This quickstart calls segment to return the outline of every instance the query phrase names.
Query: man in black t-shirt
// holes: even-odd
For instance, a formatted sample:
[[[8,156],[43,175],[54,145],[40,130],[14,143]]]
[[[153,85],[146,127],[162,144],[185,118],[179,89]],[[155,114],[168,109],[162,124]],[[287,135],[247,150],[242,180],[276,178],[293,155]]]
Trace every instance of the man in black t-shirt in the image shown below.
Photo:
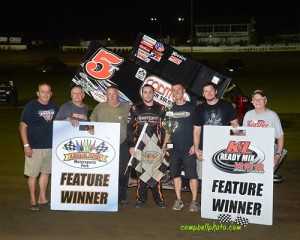
[[[30,211],[39,211],[39,205],[49,205],[50,203],[46,196],[46,192],[51,171],[52,157],[53,122],[58,111],[57,106],[51,101],[52,93],[51,86],[45,82],[39,85],[37,93],[38,98],[28,103],[24,108],[21,116],[19,128],[22,141],[24,146],[25,162],[24,174],[28,177],[28,186],[30,194]],[[36,197],[37,182],[39,181],[39,196],[37,199]]]
[[[202,127],[205,125],[226,126],[230,126],[237,127],[238,123],[236,111],[232,105],[232,104],[222,99],[217,99],[217,90],[216,85],[212,82],[206,82],[202,87],[202,94],[206,101],[203,103],[197,106],[195,113],[193,122],[194,128],[193,132],[194,144],[195,151],[198,161],[198,176],[200,180],[202,177],[202,165],[201,161],[203,160],[202,154],[203,146],[203,132]]]
[[[181,174],[182,170],[184,169],[185,178],[189,180],[189,183],[192,194],[192,200],[189,207],[189,211],[199,211],[199,205],[197,201],[198,187],[198,178],[196,168],[196,158],[193,143],[193,116],[196,106],[194,103],[186,101],[184,97],[185,91],[184,85],[180,82],[174,82],[171,87],[172,95],[175,101],[171,109],[169,114],[172,120],[178,123],[175,131],[171,135],[172,143],[174,143],[174,149],[166,149],[170,154],[170,175],[173,180],[176,199],[172,209],[175,210],[180,210],[183,208],[184,204],[181,198],[182,179]],[[165,149],[170,136],[167,132],[164,142]]]

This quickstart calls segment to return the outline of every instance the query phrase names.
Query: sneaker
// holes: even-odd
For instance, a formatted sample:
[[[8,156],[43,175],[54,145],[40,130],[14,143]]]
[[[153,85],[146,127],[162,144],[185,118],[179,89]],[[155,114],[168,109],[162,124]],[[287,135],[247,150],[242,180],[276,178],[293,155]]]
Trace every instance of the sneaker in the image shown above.
[[[186,186],[183,186],[181,190],[181,191],[186,192],[190,192],[190,190],[191,192],[190,187]]]
[[[197,201],[192,201],[189,207],[189,211],[194,211],[192,212],[199,211],[199,205]]]
[[[143,203],[141,201],[137,201],[135,205],[136,208],[142,208],[143,207]]]
[[[128,184],[128,188],[135,187],[137,187],[137,179],[135,178],[129,177]]]
[[[175,200],[175,202],[172,208],[172,210],[181,210],[182,209],[184,205],[182,200],[177,200],[179,199]]]
[[[128,205],[128,202],[125,198],[124,200],[121,200],[119,204],[121,205],[119,206],[124,206]]]
[[[167,208],[167,204],[166,206],[165,202],[159,202],[157,205],[161,208]]]
[[[281,175],[274,175],[273,178],[273,182],[276,183],[281,183],[283,180],[283,176]]]

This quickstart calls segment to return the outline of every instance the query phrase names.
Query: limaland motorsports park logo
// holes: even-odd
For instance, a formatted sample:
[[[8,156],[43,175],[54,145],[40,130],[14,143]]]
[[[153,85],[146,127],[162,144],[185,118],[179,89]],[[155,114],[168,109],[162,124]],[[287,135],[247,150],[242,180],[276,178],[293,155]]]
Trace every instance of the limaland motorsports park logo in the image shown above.
[[[63,163],[67,165],[72,167],[86,169],[90,169],[102,167],[108,164],[115,158],[116,152],[112,145],[106,141],[100,139],[89,137],[78,137],[76,138],[68,139],[59,144],[56,150],[56,154],[58,159]]]
[[[249,145],[252,143],[248,141],[229,141],[227,148],[222,149],[213,154],[212,158],[212,162],[215,167],[222,171],[229,173],[237,174],[246,173],[264,173],[264,165],[263,163],[265,159],[265,154],[259,149]]]

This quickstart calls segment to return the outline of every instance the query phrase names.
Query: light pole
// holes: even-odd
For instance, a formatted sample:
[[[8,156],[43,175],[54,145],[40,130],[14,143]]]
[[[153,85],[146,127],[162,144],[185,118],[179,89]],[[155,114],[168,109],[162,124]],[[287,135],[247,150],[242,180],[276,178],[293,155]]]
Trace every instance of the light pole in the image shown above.
[[[184,23],[185,19],[182,17],[178,17],[177,20],[179,24],[179,30],[178,43],[181,44],[182,44],[182,39],[184,39]]]
[[[155,27],[157,20],[157,18],[155,17],[151,17],[150,20],[153,25],[153,37],[155,34]]]
[[[193,26],[193,0],[191,0],[191,44],[190,42],[191,46],[191,55],[193,52],[193,33],[194,35]]]

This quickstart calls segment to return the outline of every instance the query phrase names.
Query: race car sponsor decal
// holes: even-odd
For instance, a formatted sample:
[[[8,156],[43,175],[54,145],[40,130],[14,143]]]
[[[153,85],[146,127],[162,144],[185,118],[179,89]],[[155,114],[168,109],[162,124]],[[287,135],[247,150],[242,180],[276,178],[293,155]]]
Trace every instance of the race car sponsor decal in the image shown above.
[[[168,60],[178,65],[181,65],[179,64],[183,61],[182,60],[176,57],[172,56],[170,56]]]
[[[151,49],[155,48],[154,47],[154,44],[147,41],[143,39],[141,40],[141,44],[146,46]]]
[[[186,57],[184,57],[184,56],[180,54],[175,51],[174,50],[168,60],[178,65],[179,65],[183,62],[181,61],[186,61]]]
[[[137,78],[141,80],[141,81],[145,81],[144,80],[147,74],[147,71],[145,69],[141,68],[139,68],[135,76]]]
[[[165,49],[163,44],[159,42],[158,41],[155,45],[155,49],[159,51],[159,52],[163,52]]]
[[[163,56],[163,53],[158,51],[154,49],[151,51],[153,52],[157,55],[159,56]]]
[[[154,87],[155,92],[154,93],[154,100],[159,103],[165,106],[169,105],[169,104],[174,102],[172,95],[171,88],[171,84],[163,80],[156,76],[152,76],[154,75],[146,77],[146,78],[142,85],[140,89],[140,95],[143,96],[141,95],[142,87],[146,84],[148,84]],[[187,100],[185,101],[190,101],[190,96],[186,93],[185,92],[184,97]]]
[[[146,52],[150,52],[151,50],[152,49],[142,44],[140,44],[139,46],[139,50],[140,49]]]
[[[84,72],[88,75],[87,76],[92,78],[96,80],[105,80],[110,78],[114,75],[115,71],[119,70],[118,66],[122,64],[125,60],[121,57],[120,57],[112,52],[105,49],[100,48],[91,58],[84,62],[83,67]]]
[[[149,58],[154,60],[158,62],[160,62],[161,58],[162,57],[154,52],[152,52],[149,54]]]
[[[140,49],[138,49],[137,56],[138,58],[148,63],[150,61],[149,57],[149,53],[146,52]]]
[[[78,73],[78,75],[74,77],[72,81],[77,84],[81,85],[86,93],[91,96],[96,100],[100,102],[106,102],[106,91],[108,87],[116,84],[109,79],[114,77],[116,71],[120,71],[120,66],[125,62],[124,58],[120,57],[116,54],[104,48],[98,48],[93,55],[82,62],[81,65],[82,69]],[[125,102],[132,103],[130,99],[122,92],[118,89],[118,93],[120,101]]]
[[[157,41],[154,39],[146,35],[144,35],[142,40],[141,43],[151,48],[152,49],[153,49]]]

